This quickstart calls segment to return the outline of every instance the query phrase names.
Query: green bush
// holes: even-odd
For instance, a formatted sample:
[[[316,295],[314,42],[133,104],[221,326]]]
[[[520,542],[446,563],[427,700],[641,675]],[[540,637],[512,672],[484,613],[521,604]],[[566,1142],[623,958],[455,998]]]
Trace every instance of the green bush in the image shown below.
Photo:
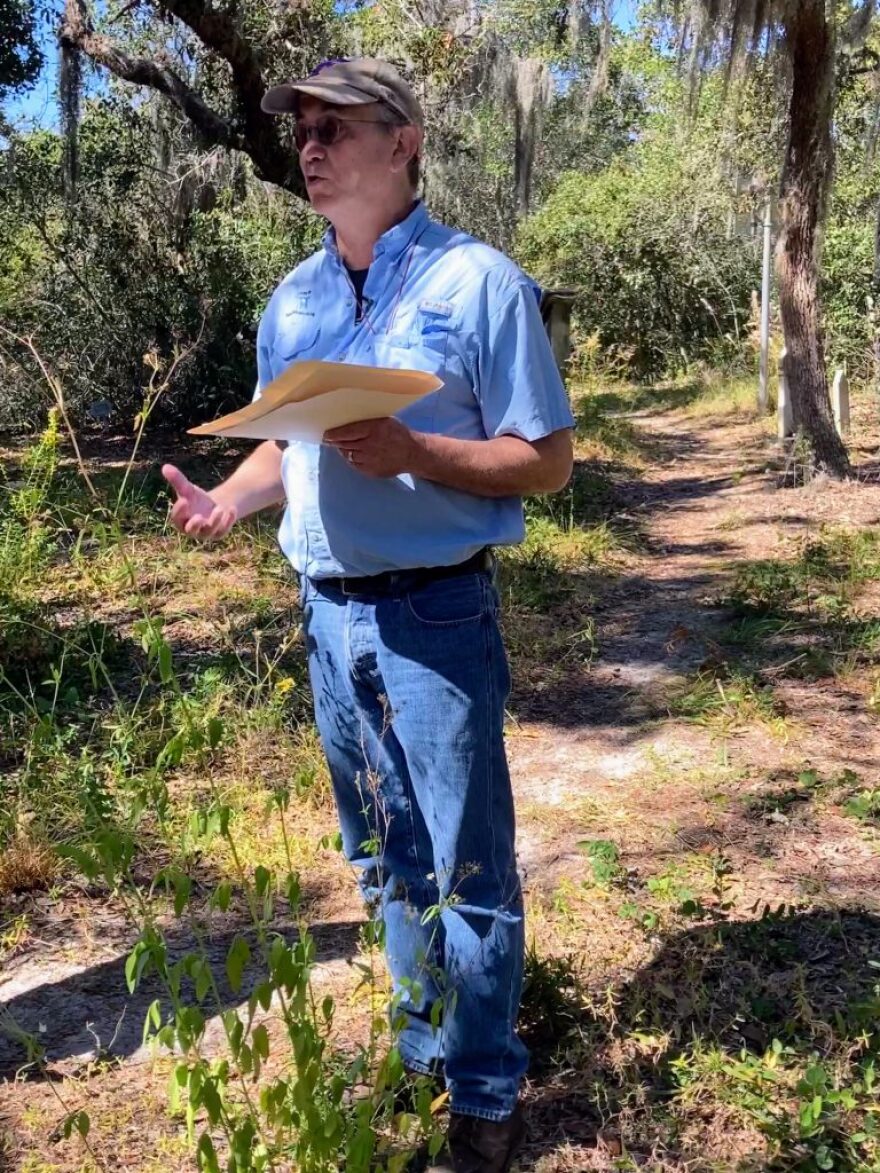
[[[575,313],[582,334],[596,334],[604,358],[638,376],[655,376],[685,368],[693,362],[740,349],[756,267],[752,250],[738,237],[727,238],[722,205],[713,192],[700,192],[689,169],[675,159],[663,174],[649,152],[619,160],[597,175],[570,174],[564,178],[540,211],[522,226],[518,248],[524,264],[543,283],[577,289]]]
[[[828,358],[835,366],[846,365],[851,376],[861,378],[869,374],[871,331],[867,300],[871,291],[874,256],[874,223],[866,219],[861,221],[831,222],[826,231],[822,256],[822,294],[828,345]]]
[[[107,97],[90,103],[80,133],[80,172],[75,206],[66,209],[60,188],[61,140],[50,130],[12,137],[8,152],[15,164],[0,172],[0,315],[11,334],[32,337],[40,354],[59,377],[75,422],[88,421],[88,408],[102,399],[111,405],[115,423],[128,427],[141,408],[148,377],[143,356],[154,353],[163,370],[184,353],[153,421],[183,426],[250,400],[255,376],[255,337],[260,314],[275,284],[319,243],[322,223],[301,204],[283,196],[267,196],[238,158],[211,163],[178,140],[172,160],[148,109],[130,108]],[[24,347],[16,348],[5,334],[0,375],[0,429],[17,429],[37,426],[49,403],[43,379]]]

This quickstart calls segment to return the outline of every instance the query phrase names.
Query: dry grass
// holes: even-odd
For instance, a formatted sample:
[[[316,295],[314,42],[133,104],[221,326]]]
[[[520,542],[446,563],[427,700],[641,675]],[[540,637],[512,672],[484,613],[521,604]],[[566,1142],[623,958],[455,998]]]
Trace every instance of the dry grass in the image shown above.
[[[54,850],[45,843],[32,837],[24,828],[4,849],[0,857],[0,899],[6,896],[35,891],[47,890],[57,881],[61,873],[61,864]]]

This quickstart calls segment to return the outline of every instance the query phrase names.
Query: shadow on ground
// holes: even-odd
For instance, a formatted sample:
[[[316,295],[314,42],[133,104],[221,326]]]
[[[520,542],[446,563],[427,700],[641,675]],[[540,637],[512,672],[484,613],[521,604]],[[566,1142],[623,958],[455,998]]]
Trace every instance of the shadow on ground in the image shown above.
[[[0,991],[0,1079],[14,1077],[18,1071],[28,1075],[26,1046],[19,1036],[22,1031],[38,1040],[50,1065],[79,1056],[84,1063],[94,1058],[100,1046],[102,1055],[120,1060],[131,1055],[142,1045],[144,1022],[148,1007],[158,997],[167,1011],[167,991],[156,976],[148,973],[132,995],[127,988],[125,968],[129,954],[127,949],[107,961],[85,968],[59,962],[58,967],[72,970],[64,976],[16,993],[14,971]],[[244,1004],[265,973],[256,959],[243,970],[241,989],[233,993],[226,976],[226,956],[237,935],[249,941],[255,958],[257,951],[249,917],[231,925],[226,917],[222,931],[205,934],[204,953],[210,963],[224,1008]],[[315,942],[317,965],[354,956],[363,924],[355,921],[312,925],[309,930]],[[194,937],[181,931],[166,934],[169,965],[199,946]],[[298,928],[293,922],[277,921],[271,931],[295,939]],[[192,982],[184,978],[181,994],[184,1004],[196,1004]],[[30,1072],[41,1078],[42,1073],[31,1067]]]
[[[792,914],[781,908],[759,920],[731,921],[698,927],[665,940],[652,962],[614,993],[607,1015],[599,1016],[579,997],[575,983],[556,982],[551,1013],[558,1031],[556,1039],[547,1039],[544,1007],[528,1000],[547,988],[525,989],[524,1018],[532,1023],[533,1075],[537,1080],[528,1101],[531,1142],[522,1167],[530,1170],[541,1156],[567,1144],[594,1145],[598,1129],[624,1111],[627,1122],[623,1141],[632,1152],[649,1152],[659,1141],[671,1160],[699,1158],[700,1154],[677,1152],[671,1109],[675,1095],[684,1093],[698,1055],[721,1080],[727,1063],[746,1080],[739,1086],[744,1103],[748,1098],[748,1064],[754,1061],[753,1086],[758,1097],[762,1078],[774,1084],[769,1065],[761,1075],[760,1062],[771,1045],[782,1046],[784,1066],[833,1065],[876,1051],[880,990],[876,961],[880,952],[880,918],[858,909]],[[762,1123],[780,1150],[779,1162],[768,1165],[762,1149],[728,1167],[747,1170],[849,1168],[844,1151],[837,1153],[834,1126],[812,1140],[829,1146],[833,1164],[811,1164],[810,1139],[798,1136],[796,1107],[784,1090],[767,1094]],[[777,1118],[767,1105],[786,1105]]]

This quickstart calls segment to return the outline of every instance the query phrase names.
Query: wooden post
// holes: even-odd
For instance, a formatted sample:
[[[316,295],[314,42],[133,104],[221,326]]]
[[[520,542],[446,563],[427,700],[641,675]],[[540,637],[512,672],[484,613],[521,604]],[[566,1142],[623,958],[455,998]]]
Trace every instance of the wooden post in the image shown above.
[[[572,290],[548,290],[541,291],[540,311],[556,362],[561,374],[564,374],[571,350],[571,314],[576,292]]]
[[[840,368],[835,373],[832,388],[832,404],[835,423],[838,433],[842,436],[848,433],[850,429],[850,412],[848,380],[844,369]]]
[[[792,435],[794,430],[790,393],[787,370],[787,349],[783,348],[779,357],[778,374],[777,413],[778,439],[783,442]]]

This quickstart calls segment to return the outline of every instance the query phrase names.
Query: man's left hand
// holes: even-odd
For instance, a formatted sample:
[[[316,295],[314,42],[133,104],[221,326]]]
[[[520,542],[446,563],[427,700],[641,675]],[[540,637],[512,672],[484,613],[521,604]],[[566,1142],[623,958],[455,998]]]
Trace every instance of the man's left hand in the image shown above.
[[[327,431],[323,437],[323,442],[336,449],[352,466],[365,475],[380,478],[389,478],[411,471],[416,448],[412,431],[399,421],[390,417],[357,422]]]

